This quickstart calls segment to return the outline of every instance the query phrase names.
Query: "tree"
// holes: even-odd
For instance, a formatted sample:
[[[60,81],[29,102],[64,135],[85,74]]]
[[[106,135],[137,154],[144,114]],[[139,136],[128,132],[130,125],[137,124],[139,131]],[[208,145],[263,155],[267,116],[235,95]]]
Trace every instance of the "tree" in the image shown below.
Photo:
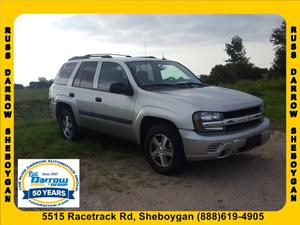
[[[44,77],[38,77],[38,81],[40,86],[43,87],[47,87],[47,82],[48,82],[46,78]]]
[[[29,88],[49,88],[52,84],[55,81],[52,79],[48,80],[44,77],[40,77],[39,76],[38,81],[31,81],[29,84]]]
[[[247,64],[249,62],[249,58],[246,57],[246,52],[245,47],[244,47],[242,38],[237,35],[235,35],[231,40],[231,42],[229,43],[225,43],[225,50],[229,57],[230,58],[226,60],[226,62],[235,64],[242,63],[244,64],[245,63]]]
[[[264,73],[266,73],[265,69],[263,69],[253,66],[255,65],[248,60],[250,59],[246,57],[246,51],[243,42],[242,38],[236,35],[232,38],[230,43],[225,43],[225,50],[229,57],[230,58],[224,61],[228,62],[224,65],[217,65],[214,67],[212,69],[209,77],[205,77],[205,81],[209,84],[229,83],[233,83],[240,80],[254,80],[261,79]]]
[[[207,79],[207,83],[212,84],[227,83],[231,83],[236,82],[236,73],[234,68],[234,64],[230,63],[229,63],[225,65],[216,65],[216,66],[212,68],[209,78]]]
[[[286,25],[285,21],[283,21],[280,26],[279,28],[273,29],[273,31],[270,38],[270,42],[273,44],[275,52],[275,57],[272,65],[271,70],[276,77],[285,77],[286,71]]]
[[[14,89],[23,89],[25,87],[21,84],[19,84],[15,83],[14,85]]]

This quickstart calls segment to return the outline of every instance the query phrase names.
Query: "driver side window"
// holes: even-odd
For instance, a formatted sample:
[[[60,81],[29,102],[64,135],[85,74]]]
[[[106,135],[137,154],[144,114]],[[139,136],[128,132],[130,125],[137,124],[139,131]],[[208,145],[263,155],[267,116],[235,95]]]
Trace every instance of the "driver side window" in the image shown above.
[[[103,62],[102,65],[98,83],[98,89],[104,91],[109,91],[110,85],[113,83],[124,83],[128,86],[129,82],[126,74],[122,66],[116,63],[110,62]]]

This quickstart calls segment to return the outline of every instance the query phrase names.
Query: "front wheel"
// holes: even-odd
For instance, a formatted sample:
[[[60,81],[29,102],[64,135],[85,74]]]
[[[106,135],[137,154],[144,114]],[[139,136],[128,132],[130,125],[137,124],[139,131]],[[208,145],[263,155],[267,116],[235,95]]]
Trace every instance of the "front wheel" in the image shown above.
[[[180,135],[178,132],[177,128],[170,125],[166,123],[155,125],[151,128],[149,130],[146,136],[145,141],[144,147],[147,160],[153,169],[154,168],[159,173],[168,175],[180,172],[183,168],[185,164],[186,159],[184,154],[183,147]]]
[[[61,135],[65,138],[72,141],[77,139],[79,135],[79,131],[75,120],[72,111],[69,109],[64,109],[60,115],[59,120],[59,122]]]

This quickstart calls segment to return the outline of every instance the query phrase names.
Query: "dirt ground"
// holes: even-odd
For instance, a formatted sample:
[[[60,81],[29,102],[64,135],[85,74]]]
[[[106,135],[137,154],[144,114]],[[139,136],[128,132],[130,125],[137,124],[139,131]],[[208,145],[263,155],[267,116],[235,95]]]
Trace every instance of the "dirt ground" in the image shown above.
[[[116,160],[82,159],[80,163],[81,177],[81,181],[80,210],[278,210],[285,205],[285,134],[276,130],[272,135],[270,140],[265,145],[243,154],[220,160],[214,160],[202,162],[189,163],[184,172],[176,176],[164,176],[157,173],[150,168],[142,154],[137,152],[133,158]]]

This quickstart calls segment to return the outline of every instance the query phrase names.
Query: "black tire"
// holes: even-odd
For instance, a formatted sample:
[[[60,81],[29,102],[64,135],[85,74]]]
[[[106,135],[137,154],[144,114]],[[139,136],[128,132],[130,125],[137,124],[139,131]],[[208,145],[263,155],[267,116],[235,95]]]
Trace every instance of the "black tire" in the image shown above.
[[[144,144],[144,149],[147,160],[153,169],[162,174],[166,175],[170,175],[178,173],[183,170],[186,163],[186,159],[185,156],[182,142],[181,137],[176,127],[172,126],[171,124],[165,123],[160,123],[150,128],[146,136]],[[170,155],[172,151],[172,156]],[[162,143],[165,141],[165,144]]]
[[[66,139],[73,141],[78,139],[79,135],[79,130],[74,117],[71,109],[64,109],[61,113],[59,117],[59,122],[60,132],[62,136]],[[67,126],[68,126],[68,131],[67,133],[65,129],[66,127]],[[66,125],[66,121],[68,121],[68,125],[67,125]]]

